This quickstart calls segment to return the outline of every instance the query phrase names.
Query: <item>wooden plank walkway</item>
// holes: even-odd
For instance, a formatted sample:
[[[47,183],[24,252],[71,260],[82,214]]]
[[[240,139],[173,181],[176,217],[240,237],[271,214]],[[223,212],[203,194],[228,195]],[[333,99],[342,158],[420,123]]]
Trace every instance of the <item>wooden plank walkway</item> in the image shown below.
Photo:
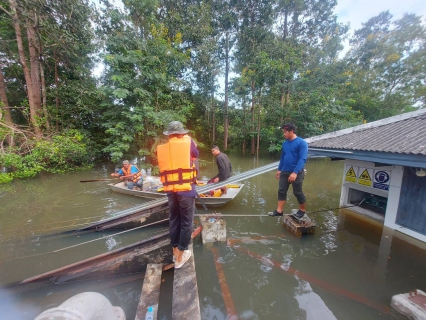
[[[154,319],[157,319],[157,315],[159,298],[161,282],[162,268],[162,264],[148,264],[143,284],[140,300],[137,309],[135,320],[145,320],[146,313],[149,306],[153,307],[154,311]]]
[[[199,303],[198,290],[192,244],[190,244],[189,250],[191,250],[191,258],[179,269],[175,269],[173,288],[172,317],[173,320],[201,320],[200,307]]]
[[[172,320],[201,320],[200,307],[199,303],[198,290],[192,244],[188,247],[192,254],[190,259],[179,269],[174,269],[173,295],[172,302]],[[151,305],[154,309],[154,315],[153,320],[157,319],[158,306],[161,283],[162,270],[166,270],[170,267],[159,264],[149,264],[146,272],[139,303],[137,308],[135,320],[145,320],[147,310]]]

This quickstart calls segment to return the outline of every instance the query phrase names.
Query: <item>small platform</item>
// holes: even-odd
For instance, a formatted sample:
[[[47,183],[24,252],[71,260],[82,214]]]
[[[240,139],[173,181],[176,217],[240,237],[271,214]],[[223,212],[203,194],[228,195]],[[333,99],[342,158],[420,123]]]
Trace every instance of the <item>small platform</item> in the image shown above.
[[[392,309],[391,312],[393,314],[396,312],[398,316],[403,316],[404,319],[411,319],[415,320],[426,319],[426,293],[418,289],[408,293],[399,294],[392,297],[391,304]]]
[[[298,236],[306,235],[315,233],[316,224],[312,221],[307,221],[303,223],[299,223],[291,214],[286,214],[284,215],[283,216],[283,223],[286,228],[290,230],[293,235]]]
[[[203,244],[217,242],[221,241],[226,242],[226,223],[223,217],[220,213],[211,214],[198,215],[202,226],[202,240]]]

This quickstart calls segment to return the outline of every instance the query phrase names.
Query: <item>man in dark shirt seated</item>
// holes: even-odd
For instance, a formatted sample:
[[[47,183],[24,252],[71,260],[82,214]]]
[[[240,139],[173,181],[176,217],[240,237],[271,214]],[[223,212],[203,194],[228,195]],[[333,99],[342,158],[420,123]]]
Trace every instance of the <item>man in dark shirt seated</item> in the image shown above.
[[[216,158],[216,162],[218,169],[218,174],[216,175],[207,182],[211,183],[213,182],[215,183],[226,180],[232,176],[232,166],[227,156],[227,155],[220,151],[219,147],[215,145],[211,148],[212,155],[213,154]]]

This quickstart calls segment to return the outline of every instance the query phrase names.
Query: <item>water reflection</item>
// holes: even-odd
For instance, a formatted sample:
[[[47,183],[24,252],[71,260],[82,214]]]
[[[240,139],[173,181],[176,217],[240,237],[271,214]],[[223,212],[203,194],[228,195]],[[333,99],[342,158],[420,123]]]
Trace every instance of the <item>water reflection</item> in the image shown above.
[[[298,285],[295,289],[295,298],[297,301],[301,310],[305,311],[305,315],[303,318],[307,320],[314,320],[318,319],[325,320],[332,320],[337,319],[318,294],[315,293],[309,283],[299,278],[295,274],[295,278],[298,282]]]

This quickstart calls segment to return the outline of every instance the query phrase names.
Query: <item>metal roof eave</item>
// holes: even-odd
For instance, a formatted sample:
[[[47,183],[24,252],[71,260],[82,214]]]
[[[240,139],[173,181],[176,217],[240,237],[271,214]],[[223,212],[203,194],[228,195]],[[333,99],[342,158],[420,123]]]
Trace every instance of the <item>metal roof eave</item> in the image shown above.
[[[398,165],[410,167],[421,168],[426,168],[426,156],[422,155],[406,154],[393,153],[385,152],[363,151],[355,150],[333,149],[313,148],[308,148],[308,155],[313,156],[323,156],[333,158],[353,159],[357,160],[394,165]]]

